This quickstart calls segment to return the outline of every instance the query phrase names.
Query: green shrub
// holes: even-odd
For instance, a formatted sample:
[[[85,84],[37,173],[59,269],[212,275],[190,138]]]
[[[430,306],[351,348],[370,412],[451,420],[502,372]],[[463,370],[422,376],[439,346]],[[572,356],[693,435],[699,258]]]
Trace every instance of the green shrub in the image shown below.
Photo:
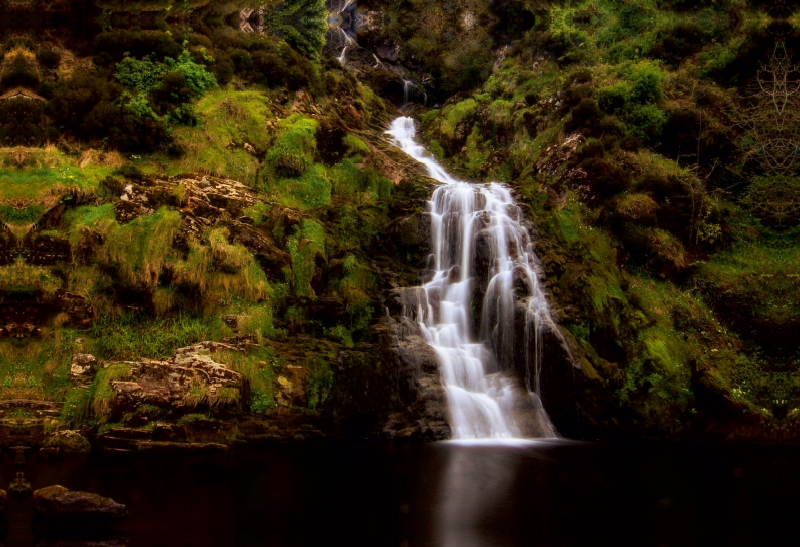
[[[290,45],[302,54],[311,59],[318,59],[325,44],[325,37],[328,30],[326,4],[324,0],[284,0],[265,11],[266,23],[272,32],[286,40]]]
[[[626,115],[626,123],[627,133],[631,135],[645,140],[656,141],[661,134],[664,126],[667,121],[667,117],[665,113],[656,106],[651,104],[633,106]]]
[[[324,403],[333,385],[334,376],[329,364],[325,361],[315,357],[310,359],[307,363],[307,368],[311,372],[306,384],[307,396],[307,405],[309,409],[316,409],[319,404]]]
[[[324,228],[316,220],[304,219],[301,224],[296,227],[294,232],[288,239],[287,247],[291,260],[294,291],[297,296],[313,296],[314,292],[311,283],[316,267],[316,260],[318,255],[325,256],[325,242],[326,236]]]
[[[632,96],[632,90],[631,85],[627,82],[619,82],[612,85],[604,87],[598,90],[598,103],[607,113],[620,113],[627,109]]]
[[[170,121],[190,125],[194,123],[195,118],[191,108],[188,104],[190,100],[201,98],[207,90],[217,84],[215,77],[204,65],[196,63],[190,52],[184,49],[176,60],[168,56],[161,62],[154,61],[148,56],[141,59],[126,57],[118,63],[114,76],[123,86],[133,91],[122,98],[128,110],[142,120],[161,120],[154,110],[160,111],[162,115],[166,115]]]
[[[633,64],[625,75],[625,79],[631,83],[631,100],[639,104],[646,104],[657,103],[663,100],[664,96],[663,89],[663,85],[666,80],[666,74],[662,71],[660,67],[651,61],[642,61]]]

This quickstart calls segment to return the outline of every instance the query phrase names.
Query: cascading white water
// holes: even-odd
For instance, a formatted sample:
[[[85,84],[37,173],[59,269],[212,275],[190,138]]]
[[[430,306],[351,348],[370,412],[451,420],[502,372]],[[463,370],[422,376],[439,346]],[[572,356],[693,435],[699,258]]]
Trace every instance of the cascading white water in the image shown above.
[[[429,204],[434,271],[429,281],[417,288],[405,304],[403,313],[419,322],[425,339],[436,351],[448,399],[453,437],[459,439],[513,438],[521,435],[513,414],[513,383],[507,377],[492,373],[512,368],[514,359],[522,356],[527,366],[526,383],[533,403],[540,408],[541,427],[544,437],[557,435],[542,408],[537,396],[542,323],[551,320],[546,299],[540,287],[536,271],[537,262],[528,230],[521,223],[522,215],[508,188],[498,183],[472,184],[454,179],[415,139],[415,127],[412,118],[400,117],[392,123],[388,133],[402,150],[425,166],[430,176],[443,184],[436,189]],[[524,315],[524,330],[516,327]]]
[[[347,50],[356,44],[355,39],[349,35],[347,31],[342,26],[347,18],[345,15],[348,10],[352,11],[355,0],[346,0],[337,7],[337,2],[331,2],[332,9],[329,13],[327,19],[328,28],[333,33],[330,39],[337,43],[340,43],[343,47],[340,54],[337,57],[338,62],[344,67],[347,63]]]
[[[416,87],[412,81],[407,79],[403,78],[403,90],[404,98],[403,105],[407,105],[409,102],[411,89]]]

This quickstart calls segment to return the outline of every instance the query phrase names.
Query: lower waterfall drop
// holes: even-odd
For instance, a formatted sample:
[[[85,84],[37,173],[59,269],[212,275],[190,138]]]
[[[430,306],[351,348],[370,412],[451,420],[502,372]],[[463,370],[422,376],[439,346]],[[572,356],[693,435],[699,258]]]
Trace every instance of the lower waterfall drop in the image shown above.
[[[436,352],[449,406],[452,434],[455,439],[512,439],[524,436],[515,418],[514,381],[502,372],[512,370],[516,359],[525,363],[528,404],[537,410],[536,437],[557,437],[538,397],[542,325],[552,321],[545,296],[541,289],[536,271],[537,262],[529,232],[522,223],[522,214],[506,186],[497,183],[473,184],[454,179],[415,139],[414,119],[401,117],[393,121],[388,133],[405,153],[425,165],[430,176],[443,184],[436,188],[429,203],[433,272],[425,284],[410,291],[404,301],[403,314],[417,321],[426,340]],[[524,329],[517,328],[523,317]]]

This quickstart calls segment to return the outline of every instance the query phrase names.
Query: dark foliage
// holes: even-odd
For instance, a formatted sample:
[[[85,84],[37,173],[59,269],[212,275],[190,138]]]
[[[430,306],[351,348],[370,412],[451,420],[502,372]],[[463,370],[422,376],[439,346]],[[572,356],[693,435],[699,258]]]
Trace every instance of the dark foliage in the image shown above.
[[[3,71],[2,76],[0,76],[0,88],[5,89],[16,87],[23,87],[36,90],[39,84],[39,75],[35,69],[21,52],[15,55],[7,69]]]
[[[661,59],[673,66],[677,66],[686,58],[700,51],[708,41],[708,33],[697,26],[679,25],[668,34],[662,37],[650,50],[649,55],[654,58]]]
[[[601,196],[608,197],[626,190],[631,185],[631,179],[629,173],[612,160],[600,157],[590,157],[581,162],[580,166],[587,174],[589,184],[594,192]]]
[[[37,52],[36,57],[37,61],[44,67],[52,70],[57,69],[61,62],[61,54],[55,50],[49,49],[43,49]]]
[[[45,105],[43,101],[23,99],[14,99],[10,100],[0,101],[0,143],[4,146],[23,146],[38,145],[46,141],[52,132],[45,114]]]
[[[119,100],[123,91],[120,85],[100,75],[83,70],[75,72],[70,79],[54,84],[48,93],[52,97],[46,109],[53,124],[59,131],[90,142],[104,140],[111,146],[126,151],[143,151],[155,149],[168,140],[166,129],[154,120],[142,120],[121,106]]]
[[[182,45],[176,41],[172,35],[165,32],[155,31],[115,30],[99,34],[94,40],[93,49],[106,60],[113,62],[118,62],[123,59],[126,53],[133,57],[140,58],[149,56],[161,62],[165,57],[177,58],[183,50]]]

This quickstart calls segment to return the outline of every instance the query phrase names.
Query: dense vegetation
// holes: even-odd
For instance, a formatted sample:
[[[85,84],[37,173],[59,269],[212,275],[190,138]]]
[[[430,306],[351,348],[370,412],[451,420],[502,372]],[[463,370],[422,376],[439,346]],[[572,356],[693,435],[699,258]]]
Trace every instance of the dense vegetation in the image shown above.
[[[743,0],[696,2],[661,0],[499,1],[375,2],[368,6],[322,4],[319,0],[98,2],[56,2],[41,12],[22,2],[3,4],[2,26],[40,17],[42,34],[5,32],[0,53],[0,279],[6,338],[0,340],[0,397],[66,401],[62,422],[73,426],[156,418],[160,410],[145,407],[121,417],[108,415],[109,382],[128,373],[129,365],[106,368],[86,387],[69,382],[69,362],[75,352],[110,361],[163,357],[198,341],[248,336],[260,347],[219,357],[249,381],[243,410],[259,415],[272,413],[289,366],[306,367],[305,398],[284,404],[298,412],[324,413],[337,386],[368,385],[380,362],[380,327],[388,288],[415,283],[425,257],[387,230],[397,218],[425,206],[427,180],[386,145],[381,133],[400,105],[417,117],[427,147],[453,170],[473,180],[505,180],[530,209],[551,302],[585,377],[576,395],[592,426],[657,436],[690,434],[699,419],[723,421],[735,415],[775,429],[800,414],[799,249],[800,189],[795,154],[798,143],[797,15]],[[189,405],[213,414],[215,404],[203,393]]]
[[[549,287],[586,370],[595,370],[597,381],[588,391],[607,385],[620,412],[607,418],[609,422],[635,420],[643,430],[664,433],[690,428],[708,389],[730,393],[729,404],[745,414],[783,418],[797,407],[798,338],[791,334],[798,321],[798,208],[797,177],[793,150],[797,146],[796,63],[797,28],[784,18],[767,23],[744,2],[673,6],[644,2],[609,2],[576,2],[550,8],[548,24],[526,36],[477,92],[448,101],[442,108],[421,114],[430,148],[469,176],[513,181],[534,210],[541,236],[539,247],[550,281]]]

